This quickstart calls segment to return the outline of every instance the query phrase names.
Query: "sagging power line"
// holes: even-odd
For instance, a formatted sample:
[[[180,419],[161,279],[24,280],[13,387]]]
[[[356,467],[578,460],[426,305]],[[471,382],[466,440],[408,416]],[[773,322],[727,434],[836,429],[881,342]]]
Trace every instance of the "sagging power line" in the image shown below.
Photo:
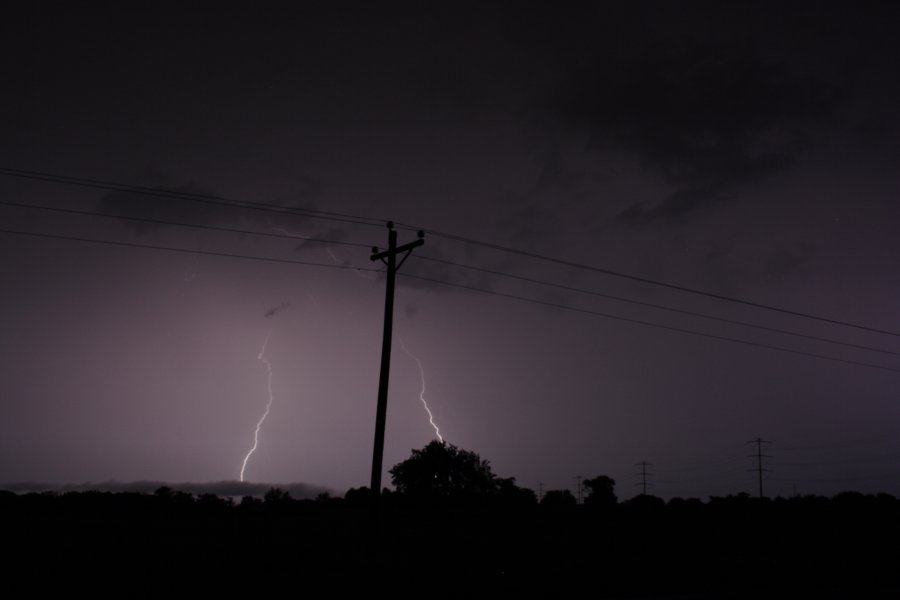
[[[367,226],[380,226],[386,219],[342,213],[280,206],[258,202],[234,199],[208,194],[132,185],[96,179],[70,176],[5,167],[0,167],[0,176],[6,176],[107,190],[200,202],[230,207],[281,213]],[[397,228],[418,231],[423,231],[446,240],[478,246],[531,259],[588,271],[718,300],[865,331],[900,337],[900,332],[853,323],[731,296],[719,294],[686,286],[598,267],[476,239],[469,237],[419,226],[396,223]]]
[[[475,245],[536,260],[597,273],[700,296],[803,318],[896,337],[900,337],[900,332],[893,331],[872,327],[775,306],[731,296],[727,296],[690,287],[652,279],[554,257],[533,252],[482,241],[454,234],[425,229],[428,234],[463,243]]]
[[[178,221],[131,216],[95,211],[91,211],[5,201],[0,201],[0,205],[21,208],[68,214],[142,223],[164,226],[170,226],[211,231],[263,237],[306,241],[318,243],[369,248],[368,244],[301,235],[292,235],[281,233],[265,232],[227,227],[189,223]]]
[[[596,311],[493,290],[410,274],[400,273],[404,277],[446,286],[534,304],[549,307],[560,310],[645,326],[698,337],[734,343],[756,348],[776,351],[852,365],[899,373],[900,369],[866,362],[847,359],[714,334]],[[359,271],[379,272],[379,270],[354,266],[239,254],[235,253],[199,250],[149,244],[90,238],[84,237],[4,229],[0,229],[0,233],[15,235],[125,247],[147,249],[188,254],[193,254],[297,265]]]
[[[288,214],[310,218],[365,226],[380,227],[384,221],[368,217],[333,212],[282,206],[247,200],[241,200],[210,194],[134,185],[89,178],[61,175],[42,172],[0,167],[0,176],[4,176],[105,190],[172,199],[177,199],[200,203],[273,213]]]
[[[584,289],[548,281],[426,256],[417,256],[418,259],[475,271],[511,279],[611,300],[744,327],[868,351],[900,356],[899,352],[817,336],[731,319],[706,314]],[[0,205],[58,213],[167,226],[279,239],[301,240],[316,243],[369,248],[368,244],[310,236],[261,231],[183,222],[169,219],[160,219],[132,216],[101,212],[6,201],[0,201]]]
[[[0,233],[5,234],[68,241],[72,241],[103,245],[154,250],[186,254],[192,254],[239,259],[277,263],[355,271],[379,272],[381,270],[345,265],[269,257],[265,257],[224,252],[199,250],[149,244],[111,240],[103,240],[83,237],[34,232],[27,232],[14,230],[0,229]]]
[[[859,366],[900,373],[900,369],[896,368],[809,352],[704,332],[621,316],[577,307],[573,307],[557,303],[487,289],[410,274],[401,274],[402,277],[416,279],[422,281],[491,295],[536,304],[561,310],[596,316],[602,318],[646,326],[673,332],[745,345],[746,346],[782,352]]]
[[[423,260],[511,279],[534,284],[592,296],[654,309],[662,310],[693,317],[775,333],[869,351],[900,356],[899,352],[817,336],[731,319],[706,314],[700,312],[681,309],[659,304],[636,300],[619,296],[556,283],[529,277],[517,275],[501,271],[473,266],[428,256],[417,256],[417,260]]]

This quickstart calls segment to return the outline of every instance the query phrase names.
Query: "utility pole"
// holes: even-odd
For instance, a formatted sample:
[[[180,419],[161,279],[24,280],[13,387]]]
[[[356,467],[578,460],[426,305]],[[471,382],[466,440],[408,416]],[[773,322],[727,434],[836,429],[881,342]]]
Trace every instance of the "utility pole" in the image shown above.
[[[764,470],[762,460],[764,458],[771,458],[771,456],[762,454],[762,444],[770,444],[770,442],[759,437],[746,443],[756,445],[756,453],[747,456],[750,458],[757,458],[757,465],[756,469],[750,469],[751,472],[756,471],[758,475],[758,491],[760,500],[764,497],[763,490],[763,472],[770,472],[769,468]]]
[[[539,482],[538,485],[538,503],[540,503],[543,497],[543,490],[544,486],[543,482]]]
[[[396,273],[408,257],[413,249],[424,244],[424,232],[420,230],[416,241],[397,247],[397,233],[392,222],[387,222],[389,232],[388,247],[384,252],[373,246],[370,261],[381,260],[386,266],[386,287],[383,340],[376,417],[376,421],[370,489],[376,496],[380,494],[386,418],[386,414],[391,352],[394,294]],[[397,259],[398,254],[404,254],[398,264]]]
[[[583,486],[582,482],[584,477],[580,475],[575,477],[577,486],[577,491],[576,495],[578,504],[583,504]]]
[[[652,464],[645,461],[641,461],[635,466],[640,466],[642,470],[638,474],[641,478],[641,483],[639,484],[642,488],[642,495],[647,495],[647,473],[646,469],[648,466],[652,466]]]

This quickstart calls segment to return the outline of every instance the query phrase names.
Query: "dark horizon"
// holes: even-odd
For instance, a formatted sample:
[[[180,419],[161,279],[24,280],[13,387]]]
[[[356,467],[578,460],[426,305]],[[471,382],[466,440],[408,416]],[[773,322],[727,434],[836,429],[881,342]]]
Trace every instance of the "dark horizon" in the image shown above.
[[[493,477],[487,469],[466,453],[437,444],[407,460],[401,469],[390,471],[399,491],[376,498],[359,488],[342,499],[319,495],[315,499],[295,500],[281,490],[271,489],[261,498],[221,498],[208,494],[192,495],[165,488],[150,494],[120,493],[14,494],[0,491],[0,520],[12,551],[6,561],[13,590],[33,585],[33,574],[54,573],[41,584],[46,589],[68,589],[73,578],[100,563],[114,577],[155,591],[172,588],[232,591],[245,580],[257,593],[282,590],[290,580],[336,585],[347,593],[390,576],[397,590],[440,597],[523,596],[590,592],[593,597],[699,598],[744,597],[775,593],[831,598],[872,595],[891,597],[897,593],[896,550],[882,541],[897,538],[899,499],[850,493],[830,499],[814,497],[768,500],[745,496],[664,502],[648,495],[617,503],[609,478],[598,477],[584,483],[589,490],[580,506],[571,494],[548,493],[539,504],[534,495]]]

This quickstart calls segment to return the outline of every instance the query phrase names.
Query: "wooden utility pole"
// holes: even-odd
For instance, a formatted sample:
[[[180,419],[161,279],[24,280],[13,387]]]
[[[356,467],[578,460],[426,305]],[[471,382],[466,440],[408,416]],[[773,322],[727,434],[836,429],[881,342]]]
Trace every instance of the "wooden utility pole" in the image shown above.
[[[370,260],[380,260],[386,265],[387,269],[383,340],[376,417],[375,433],[370,490],[376,495],[380,494],[386,418],[386,414],[391,352],[394,294],[396,273],[408,257],[413,249],[424,244],[424,231],[418,231],[418,240],[397,247],[397,233],[392,222],[388,222],[389,238],[388,248],[382,252],[374,246]],[[404,254],[398,264],[397,258],[398,254]]]

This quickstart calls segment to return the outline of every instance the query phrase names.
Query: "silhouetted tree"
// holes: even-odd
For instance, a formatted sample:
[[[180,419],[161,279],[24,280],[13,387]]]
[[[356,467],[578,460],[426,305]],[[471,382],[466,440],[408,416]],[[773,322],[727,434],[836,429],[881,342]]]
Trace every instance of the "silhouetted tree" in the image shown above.
[[[498,499],[502,504],[510,506],[535,506],[537,503],[537,498],[535,493],[532,489],[518,487],[515,483],[515,478],[512,477],[508,478],[497,478],[498,490]]]
[[[258,507],[262,505],[262,500],[249,495],[246,495],[242,497],[240,504],[237,506],[244,511],[257,509]]]
[[[293,500],[288,492],[279,488],[270,488],[264,495],[263,499],[265,504],[273,506],[280,505],[284,505],[289,503]]]
[[[476,453],[460,449],[451,444],[433,441],[420,450],[413,450],[411,457],[395,465],[390,471],[392,482],[398,493],[422,496],[482,495],[496,493],[499,487],[497,478],[492,472],[488,461],[482,459]]]
[[[664,509],[666,504],[664,500],[656,496],[648,494],[640,494],[626,501],[625,503],[629,508],[642,511],[658,511]]]
[[[199,494],[196,500],[196,504],[202,509],[208,511],[222,511],[222,510],[233,507],[233,501],[229,498],[222,498],[210,493]]]
[[[587,505],[596,507],[613,506],[617,503],[617,498],[614,492],[615,480],[607,476],[601,475],[591,479],[585,479],[582,484],[584,488],[588,493],[583,502]]]
[[[573,507],[577,505],[577,500],[569,490],[548,490],[543,496],[540,503],[543,506],[551,508],[556,508]]]
[[[373,495],[368,487],[361,487],[357,488],[352,488],[348,489],[344,496],[344,500],[351,505],[365,505],[371,502]]]

